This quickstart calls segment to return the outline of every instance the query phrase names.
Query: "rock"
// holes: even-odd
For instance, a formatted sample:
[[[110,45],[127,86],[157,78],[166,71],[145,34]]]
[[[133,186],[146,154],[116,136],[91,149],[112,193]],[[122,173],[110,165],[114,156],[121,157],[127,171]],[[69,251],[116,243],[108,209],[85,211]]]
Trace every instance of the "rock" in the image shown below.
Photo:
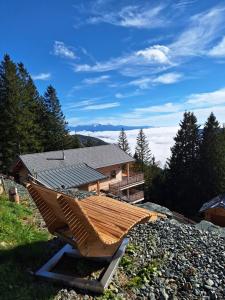
[[[166,215],[170,217],[173,217],[173,214],[168,208],[164,207],[152,202],[147,202],[143,204],[141,204],[137,205],[141,207],[149,210],[158,212]]]
[[[204,220],[199,223],[195,225],[195,227],[204,231],[206,231],[218,234],[223,237],[225,237],[225,228],[218,226],[208,221]]]
[[[160,299],[164,300],[168,300],[169,296],[166,292],[164,288],[160,289],[160,295],[161,293],[160,297],[161,295]]]
[[[213,286],[214,284],[214,283],[211,279],[207,279],[209,280],[206,280],[206,284],[209,286]]]

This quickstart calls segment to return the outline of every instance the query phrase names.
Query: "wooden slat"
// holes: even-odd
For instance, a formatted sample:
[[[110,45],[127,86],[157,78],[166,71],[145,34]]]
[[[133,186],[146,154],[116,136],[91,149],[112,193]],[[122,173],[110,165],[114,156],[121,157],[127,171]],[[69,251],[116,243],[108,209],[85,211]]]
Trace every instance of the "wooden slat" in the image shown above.
[[[82,204],[82,208],[83,206],[89,216],[91,216],[95,213],[101,217],[103,217],[105,220],[106,218],[109,220],[113,223],[115,223],[116,220],[119,219],[119,224],[126,226],[133,223],[133,219],[132,221],[130,217],[129,219],[129,215],[127,216],[126,217],[120,214],[120,215],[114,211],[110,212],[110,209],[106,210],[106,209],[104,210],[103,208],[96,205]]]
[[[122,203],[119,201],[115,202],[111,202],[111,198],[104,197],[100,197],[92,196],[87,199],[83,200],[84,201],[95,203],[95,202],[104,209],[107,210],[111,210],[120,215],[122,215],[126,216],[127,213],[129,213],[131,218],[132,217],[138,218],[145,217],[150,217],[150,212],[146,211],[140,211],[136,209],[138,208],[126,203]],[[117,200],[112,199],[115,201]]]

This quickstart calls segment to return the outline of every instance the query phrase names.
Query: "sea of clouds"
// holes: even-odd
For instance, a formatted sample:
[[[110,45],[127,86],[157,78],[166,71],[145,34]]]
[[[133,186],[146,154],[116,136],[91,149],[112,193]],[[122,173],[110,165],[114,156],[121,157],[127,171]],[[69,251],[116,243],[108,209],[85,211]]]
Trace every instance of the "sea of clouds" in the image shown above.
[[[155,156],[157,162],[159,162],[161,167],[165,165],[167,158],[169,158],[171,153],[170,149],[174,144],[174,138],[177,132],[178,127],[159,127],[155,128],[144,129],[144,133],[146,134],[152,154]],[[87,135],[99,138],[109,143],[117,143],[119,134],[119,131],[107,131],[97,132],[81,131],[76,133],[80,134]],[[126,131],[127,136],[130,147],[133,155],[135,150],[136,140],[139,130],[135,129],[136,130],[132,130]]]

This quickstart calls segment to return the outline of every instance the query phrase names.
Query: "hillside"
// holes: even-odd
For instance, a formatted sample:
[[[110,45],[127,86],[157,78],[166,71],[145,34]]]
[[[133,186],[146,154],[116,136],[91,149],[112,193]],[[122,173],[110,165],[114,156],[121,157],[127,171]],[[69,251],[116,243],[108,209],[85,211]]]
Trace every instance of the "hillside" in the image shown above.
[[[104,141],[99,138],[85,135],[78,134],[74,135],[72,135],[78,137],[81,144],[81,145],[85,147],[86,145],[97,146],[104,145],[108,144],[108,143]]]

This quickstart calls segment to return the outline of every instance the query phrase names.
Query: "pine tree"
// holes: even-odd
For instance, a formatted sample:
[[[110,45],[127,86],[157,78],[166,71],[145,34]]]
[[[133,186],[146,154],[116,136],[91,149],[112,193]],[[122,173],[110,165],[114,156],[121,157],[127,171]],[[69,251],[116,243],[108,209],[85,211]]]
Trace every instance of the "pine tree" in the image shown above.
[[[175,145],[171,149],[172,153],[168,163],[169,169],[168,171],[170,192],[170,199],[172,202],[173,208],[181,211],[185,213],[191,213],[192,211],[196,211],[197,207],[198,195],[198,182],[196,174],[197,170],[196,169],[199,159],[199,146],[200,142],[199,131],[199,127],[197,124],[197,120],[193,113],[189,112],[185,112],[183,120],[180,124],[180,128],[175,138]]]
[[[88,137],[86,142],[84,146],[87,147],[91,147],[95,146],[95,144],[93,140],[89,137]]]
[[[128,154],[130,154],[130,149],[126,134],[123,128],[122,128],[118,138],[118,145],[122,150]]]
[[[200,177],[201,197],[202,202],[205,202],[218,195],[225,192],[225,137],[219,125],[219,123],[213,113],[211,113],[205,124],[202,135],[202,139],[200,149],[200,156],[199,173]]]
[[[150,165],[151,161],[151,151],[150,151],[148,142],[143,130],[144,129],[141,129],[137,137],[137,142],[135,150],[135,156],[137,160],[137,163],[142,171],[144,170],[145,165]]]
[[[17,65],[12,61],[8,55],[5,55],[0,68],[0,109],[1,113],[0,126],[1,130],[0,141],[0,152],[2,156],[2,171],[8,172],[11,165],[17,154],[30,153],[40,151],[42,150],[41,140],[39,136],[40,130],[36,117],[37,113],[36,108],[38,93],[29,74],[21,63]]]
[[[42,100],[43,102],[41,105],[43,110],[43,114],[45,115],[42,126],[43,126],[44,138],[44,145],[45,151],[57,150],[70,148],[73,142],[67,128],[67,124],[65,120],[65,116],[63,114],[59,100],[56,93],[56,90],[50,85],[47,89]]]
[[[10,59],[9,55],[5,55],[0,67],[0,110],[1,114],[0,123],[0,151],[2,158],[2,163],[1,167],[2,171],[7,172],[14,159],[16,155],[20,153],[20,146],[19,133],[21,129],[18,119],[20,118],[21,109],[20,86],[20,81],[17,72],[17,67],[15,63]]]
[[[18,117],[17,121],[20,125],[21,129],[18,133],[18,137],[20,141],[20,153],[26,153],[39,152],[43,150],[41,135],[41,127],[38,121],[39,115],[38,107],[39,95],[31,77],[27,71],[22,63],[18,63],[18,74],[20,81],[20,98],[22,109]]]
[[[78,136],[76,134],[72,136],[73,139],[72,148],[76,149],[74,148],[81,148],[82,146],[82,145]]]

